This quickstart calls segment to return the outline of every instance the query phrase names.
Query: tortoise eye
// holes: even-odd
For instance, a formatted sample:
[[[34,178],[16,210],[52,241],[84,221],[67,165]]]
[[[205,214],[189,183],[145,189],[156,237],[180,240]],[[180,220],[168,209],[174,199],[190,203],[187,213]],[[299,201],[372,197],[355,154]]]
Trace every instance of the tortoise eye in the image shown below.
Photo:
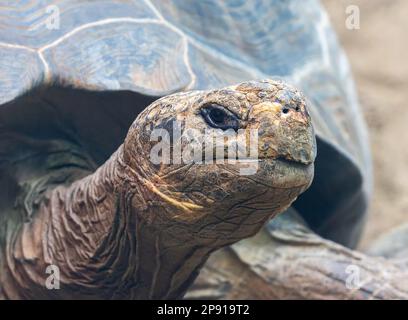
[[[201,110],[201,114],[209,126],[214,128],[218,128],[224,130],[232,129],[237,131],[239,127],[239,120],[237,116],[233,113],[227,109],[220,105],[216,104],[206,104]]]

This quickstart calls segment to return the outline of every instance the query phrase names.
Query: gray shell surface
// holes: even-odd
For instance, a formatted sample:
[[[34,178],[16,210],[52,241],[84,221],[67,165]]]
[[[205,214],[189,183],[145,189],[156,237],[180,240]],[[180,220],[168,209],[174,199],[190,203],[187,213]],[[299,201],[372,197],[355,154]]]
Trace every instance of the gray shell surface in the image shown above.
[[[279,77],[299,87],[311,101],[311,112],[318,139],[318,156],[316,164],[316,177],[311,189],[294,204],[316,232],[352,247],[356,243],[371,189],[371,163],[365,127],[358,104],[348,63],[331,28],[326,14],[317,0],[229,0],[225,1],[205,0],[192,2],[183,0],[61,1],[12,1],[3,1],[0,7],[0,109],[37,85],[51,83],[57,80],[79,89],[106,91],[130,90],[145,95],[161,96],[178,91],[214,88],[236,83],[246,80]],[[57,14],[58,21],[50,21],[52,13]]]

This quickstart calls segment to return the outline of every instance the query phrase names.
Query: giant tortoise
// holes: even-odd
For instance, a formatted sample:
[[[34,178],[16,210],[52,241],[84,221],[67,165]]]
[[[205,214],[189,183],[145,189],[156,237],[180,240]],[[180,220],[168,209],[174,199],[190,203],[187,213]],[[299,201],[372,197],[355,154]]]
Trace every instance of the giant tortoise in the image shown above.
[[[211,0],[192,2],[179,0],[99,1],[30,1],[2,3],[0,32],[0,187],[0,298],[181,298],[190,287],[189,298],[274,298],[297,297],[399,297],[405,293],[396,277],[402,274],[402,266],[352,251],[360,234],[371,189],[371,166],[365,128],[358,106],[349,67],[319,3],[313,0],[269,1]],[[257,128],[260,154],[258,170],[251,176],[239,174],[243,162],[207,164],[194,158],[187,164],[153,163],[149,153],[153,148],[151,134],[154,130],[174,128],[174,123],[181,123],[183,130],[215,128],[215,135],[226,130]],[[375,277],[352,290],[343,284],[348,265],[357,265],[372,276],[377,270],[386,270],[391,278]],[[46,287],[47,266],[59,269],[59,289]],[[272,221],[255,237],[232,246],[227,246],[257,233],[267,220],[283,210],[289,211]],[[291,206],[292,202],[311,184],[316,144],[317,150],[314,181],[308,190]],[[170,136],[171,150],[175,149],[175,136]],[[192,285],[203,265],[203,275]],[[301,89],[306,98],[287,82]],[[49,23],[51,13],[58,23]],[[316,133],[315,140],[309,113]]]

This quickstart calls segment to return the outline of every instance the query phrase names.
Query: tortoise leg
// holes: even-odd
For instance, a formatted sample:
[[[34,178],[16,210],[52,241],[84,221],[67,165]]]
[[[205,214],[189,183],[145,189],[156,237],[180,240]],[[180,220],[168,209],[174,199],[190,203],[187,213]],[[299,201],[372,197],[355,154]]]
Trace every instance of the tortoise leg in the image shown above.
[[[185,297],[196,299],[238,299],[408,299],[408,260],[390,260],[380,257],[372,257],[345,247],[322,238],[310,230],[294,211],[291,209],[272,221],[254,237],[237,243],[214,254],[208,261],[195,283]]]

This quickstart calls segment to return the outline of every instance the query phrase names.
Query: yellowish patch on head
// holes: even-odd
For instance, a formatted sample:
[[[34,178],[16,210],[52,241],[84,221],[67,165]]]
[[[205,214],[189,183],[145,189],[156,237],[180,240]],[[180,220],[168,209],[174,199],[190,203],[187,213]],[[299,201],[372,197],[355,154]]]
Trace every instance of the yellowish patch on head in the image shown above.
[[[149,181],[145,180],[145,184],[148,189],[152,192],[158,196],[167,203],[175,207],[179,210],[180,210],[184,213],[190,214],[194,212],[196,212],[202,209],[203,209],[203,207],[190,202],[182,201],[173,198],[161,192],[154,184]],[[178,219],[184,215],[177,215]]]
[[[253,106],[253,108],[256,108],[257,112],[262,112],[264,111],[276,113],[280,112],[282,107],[281,104],[274,102],[264,101],[266,102],[263,102]]]

